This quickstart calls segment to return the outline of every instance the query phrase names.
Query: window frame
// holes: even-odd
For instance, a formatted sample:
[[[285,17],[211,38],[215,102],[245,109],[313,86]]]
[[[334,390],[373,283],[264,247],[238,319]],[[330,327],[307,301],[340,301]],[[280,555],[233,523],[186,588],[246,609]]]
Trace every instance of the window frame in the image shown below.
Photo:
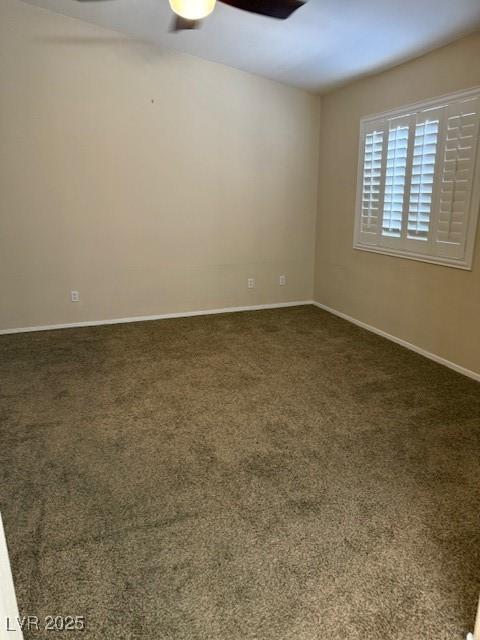
[[[464,247],[464,255],[463,259],[452,258],[416,252],[408,247],[403,248],[383,246],[361,242],[361,233],[364,160],[364,152],[366,135],[371,132],[375,123],[383,119],[407,119],[417,112],[427,109],[434,109],[444,103],[450,103],[467,98],[480,97],[480,85],[470,89],[446,94],[427,100],[421,101],[390,110],[362,117],[360,121],[355,212],[354,227],[353,249],[419,261],[471,271],[476,239],[478,223],[480,216],[480,129],[478,134],[476,151],[472,173],[472,185]],[[411,174],[412,166],[407,165],[407,175]],[[434,220],[438,213],[432,209],[431,215]],[[443,142],[439,137],[439,146]],[[388,131],[383,141],[388,138]],[[383,213],[383,205],[379,212]],[[438,155],[436,161],[437,165],[439,161]],[[383,189],[380,196],[383,198]],[[402,220],[402,225],[407,221]]]

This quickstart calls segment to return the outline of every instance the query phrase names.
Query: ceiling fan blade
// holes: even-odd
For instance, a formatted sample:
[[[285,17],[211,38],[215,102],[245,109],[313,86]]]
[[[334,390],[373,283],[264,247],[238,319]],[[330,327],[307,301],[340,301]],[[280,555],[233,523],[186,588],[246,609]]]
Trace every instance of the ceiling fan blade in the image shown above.
[[[176,32],[184,30],[188,30],[197,29],[200,27],[200,20],[189,20],[180,16],[175,15],[171,24],[170,28],[170,32]]]
[[[292,13],[305,4],[302,0],[219,0],[223,3],[246,11],[262,15],[279,19],[287,19]]]

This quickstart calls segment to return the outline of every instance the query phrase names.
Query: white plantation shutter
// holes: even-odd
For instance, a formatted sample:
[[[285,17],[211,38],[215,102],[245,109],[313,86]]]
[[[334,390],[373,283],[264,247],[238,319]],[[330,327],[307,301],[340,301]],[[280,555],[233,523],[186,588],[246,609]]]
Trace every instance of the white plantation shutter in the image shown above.
[[[466,237],[470,215],[478,215],[478,202],[474,203],[477,211],[470,212],[470,205],[474,176],[475,161],[478,139],[480,104],[480,96],[472,99],[460,101],[449,106],[446,110],[445,139],[439,178],[439,212],[437,224],[435,231],[435,241],[440,255],[452,258],[464,258],[465,252]]]
[[[385,133],[383,129],[378,130],[374,128],[372,131],[366,132],[363,157],[363,171],[361,201],[361,233],[365,241],[363,242],[376,244],[377,235],[379,230],[381,206],[380,205],[383,192],[381,188],[384,172],[384,153],[383,155]]]
[[[404,124],[394,123],[389,130],[388,137],[387,157],[382,222],[382,235],[390,237],[400,237],[402,229],[402,222],[405,192],[405,184],[407,165],[407,159],[409,135],[409,128],[408,124]]]
[[[466,268],[471,266],[476,225],[480,203],[480,160],[477,161],[480,112],[480,90],[453,95],[362,121],[361,130],[356,222],[354,247]]]
[[[428,118],[420,122],[417,122],[414,137],[413,157],[412,166],[410,197],[407,222],[407,236],[411,239],[427,240],[429,235],[432,209],[433,186],[437,153],[439,126],[439,120],[434,118]]]

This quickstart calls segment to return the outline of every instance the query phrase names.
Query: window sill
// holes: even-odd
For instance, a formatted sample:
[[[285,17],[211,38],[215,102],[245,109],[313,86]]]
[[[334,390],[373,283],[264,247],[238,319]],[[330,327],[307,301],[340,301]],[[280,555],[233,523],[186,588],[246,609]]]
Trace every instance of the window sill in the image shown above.
[[[441,258],[433,256],[429,256],[415,253],[387,248],[363,245],[364,244],[355,243],[352,249],[386,255],[395,257],[429,263],[441,266],[451,267],[468,271],[472,271],[472,264],[464,260],[458,260],[446,258]]]

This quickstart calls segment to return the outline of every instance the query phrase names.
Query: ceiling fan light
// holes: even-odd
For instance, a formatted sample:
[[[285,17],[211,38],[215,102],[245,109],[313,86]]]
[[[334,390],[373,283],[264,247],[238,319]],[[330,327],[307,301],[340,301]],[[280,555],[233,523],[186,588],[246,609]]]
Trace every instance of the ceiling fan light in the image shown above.
[[[216,0],[169,0],[171,8],[176,14],[188,20],[199,20],[204,18],[212,12],[215,6]]]

